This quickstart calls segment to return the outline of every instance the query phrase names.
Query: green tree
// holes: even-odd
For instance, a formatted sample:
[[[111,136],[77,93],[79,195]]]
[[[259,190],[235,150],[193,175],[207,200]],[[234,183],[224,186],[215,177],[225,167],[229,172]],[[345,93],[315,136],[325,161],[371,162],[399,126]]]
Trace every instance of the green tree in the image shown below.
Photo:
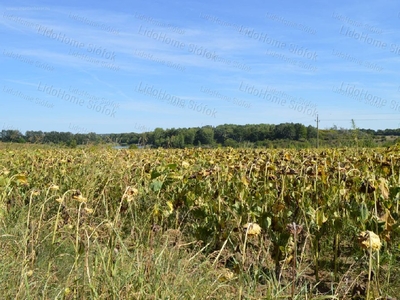
[[[183,133],[179,133],[178,135],[175,135],[171,137],[171,146],[174,148],[184,148],[185,146],[185,142]]]
[[[307,129],[303,124],[297,123],[295,125],[294,123],[295,133],[295,139],[298,140],[303,140],[307,138]]]
[[[275,138],[280,139],[288,139],[292,140],[295,139],[296,135],[296,131],[294,125],[291,123],[282,123],[284,124],[280,124],[275,127]]]
[[[317,137],[317,129],[314,127],[310,125],[307,128],[307,139],[312,139]]]
[[[26,140],[31,143],[41,143],[43,142],[44,134],[42,131],[26,131],[25,136]]]
[[[24,135],[18,130],[13,130],[9,129],[11,130],[2,130],[1,133],[1,140],[4,142],[13,142],[20,143],[25,141],[24,139]]]
[[[188,128],[183,130],[184,140],[185,146],[190,146],[194,145],[194,142],[197,130],[196,128]]]
[[[238,146],[238,142],[237,142],[234,140],[230,138],[226,139],[223,145],[226,147],[236,147]]]
[[[194,142],[195,144],[208,145],[214,144],[214,129],[210,126],[205,126],[199,129],[198,129],[196,133]]]
[[[157,148],[163,146],[165,142],[165,133],[164,129],[157,127],[159,128],[155,128],[153,132],[153,140],[152,142],[153,146]]]

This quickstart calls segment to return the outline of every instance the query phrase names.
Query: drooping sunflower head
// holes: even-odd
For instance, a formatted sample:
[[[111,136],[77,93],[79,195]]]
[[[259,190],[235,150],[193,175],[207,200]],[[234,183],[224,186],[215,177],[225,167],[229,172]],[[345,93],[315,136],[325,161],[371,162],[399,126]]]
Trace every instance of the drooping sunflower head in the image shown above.
[[[254,223],[248,223],[244,225],[243,228],[247,234],[248,235],[259,235],[261,232],[261,228],[258,224]]]
[[[357,237],[358,242],[361,248],[369,250],[370,248],[374,251],[378,251],[381,247],[381,242],[379,236],[374,233],[375,232],[369,231],[362,231]]]

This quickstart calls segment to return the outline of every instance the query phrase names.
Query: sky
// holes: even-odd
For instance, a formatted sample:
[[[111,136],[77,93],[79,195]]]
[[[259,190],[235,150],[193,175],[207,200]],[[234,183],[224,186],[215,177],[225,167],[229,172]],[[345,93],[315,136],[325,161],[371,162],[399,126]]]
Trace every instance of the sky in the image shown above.
[[[290,122],[327,128],[351,128],[353,119],[357,127],[376,130],[400,128],[400,79],[398,68],[400,61],[400,1],[360,1],[265,1],[260,0],[238,1],[183,0],[87,1],[5,1],[0,3],[0,34],[2,43],[0,49],[0,130],[18,130],[23,133],[29,130],[58,131],[77,133],[112,133],[152,131],[156,128],[183,128],[227,124],[277,124]]]

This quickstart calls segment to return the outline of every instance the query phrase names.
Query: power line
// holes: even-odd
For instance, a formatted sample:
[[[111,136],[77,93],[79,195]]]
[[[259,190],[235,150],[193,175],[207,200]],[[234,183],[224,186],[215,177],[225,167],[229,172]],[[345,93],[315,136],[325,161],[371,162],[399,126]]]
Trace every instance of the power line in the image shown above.
[[[395,120],[400,121],[400,118],[392,119],[383,118],[381,119],[355,119],[353,120],[362,121],[391,121]],[[324,121],[349,121],[349,119],[327,119]],[[350,120],[351,122],[351,119]]]

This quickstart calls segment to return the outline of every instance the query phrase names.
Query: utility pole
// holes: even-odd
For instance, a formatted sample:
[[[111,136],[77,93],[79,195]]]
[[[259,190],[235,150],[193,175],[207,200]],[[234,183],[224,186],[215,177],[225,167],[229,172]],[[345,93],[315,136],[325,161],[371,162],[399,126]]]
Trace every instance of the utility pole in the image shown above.
[[[315,120],[317,124],[316,129],[317,127],[317,148],[319,148],[319,121],[320,121],[317,113],[317,119]]]

